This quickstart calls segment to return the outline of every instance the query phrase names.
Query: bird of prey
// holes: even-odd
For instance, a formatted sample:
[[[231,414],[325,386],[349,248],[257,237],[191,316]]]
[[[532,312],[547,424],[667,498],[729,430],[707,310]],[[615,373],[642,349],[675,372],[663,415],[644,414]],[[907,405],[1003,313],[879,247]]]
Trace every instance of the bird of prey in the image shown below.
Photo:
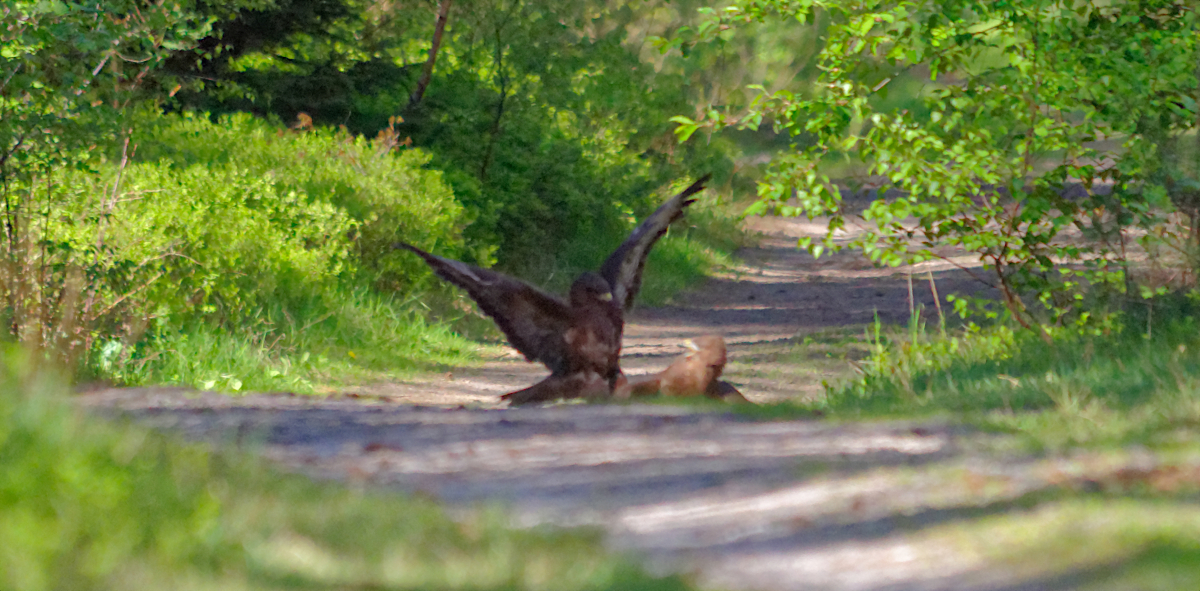
[[[710,175],[706,175],[668,200],[638,226],[601,266],[599,273],[584,272],[572,284],[566,301],[515,278],[455,260],[437,256],[405,243],[395,245],[420,255],[439,277],[465,290],[483,312],[493,319],[512,345],[530,361],[539,361],[551,369],[551,375],[531,387],[502,396],[514,405],[577,397],[609,397],[625,380],[618,363],[623,329],[623,313],[631,308],[640,286],[646,259],[655,242],[665,234],[670,224],[682,216],[686,207],[695,201],[691,196],[702,190]]]
[[[659,395],[679,397],[703,396],[728,402],[749,402],[733,385],[719,379],[727,360],[726,346],[722,337],[717,335],[706,335],[683,343],[691,351],[679,357],[666,369],[656,374],[635,377],[616,390],[614,397],[623,399],[633,397]]]

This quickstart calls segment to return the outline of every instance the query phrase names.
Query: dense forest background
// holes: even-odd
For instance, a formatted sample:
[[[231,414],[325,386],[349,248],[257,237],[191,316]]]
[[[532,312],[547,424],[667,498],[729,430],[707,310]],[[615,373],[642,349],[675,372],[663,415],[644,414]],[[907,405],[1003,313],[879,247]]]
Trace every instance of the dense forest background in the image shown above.
[[[556,290],[581,269],[593,268],[672,187],[713,171],[716,187],[653,254],[645,298],[658,302],[695,280],[746,240],[736,223],[740,211],[829,217],[829,236],[800,245],[820,256],[850,215],[871,229],[850,244],[881,265],[922,262],[952,247],[978,254],[1002,301],[957,301],[957,311],[968,318],[1008,322],[1049,342],[1057,331],[1108,331],[1119,314],[1195,282],[1199,247],[1196,12],[1188,3],[1159,0],[1112,2],[748,2],[713,8],[698,2],[288,0],[151,4],[116,0],[102,3],[11,2],[4,5],[0,123],[4,317],[13,338],[55,353],[87,375],[131,383],[166,381],[227,389],[311,389],[314,379],[463,361],[477,346],[459,335],[491,330],[414,259],[391,250],[397,240],[511,272]]]
[[[719,190],[693,209],[689,222],[656,250],[645,296],[658,302],[700,275],[744,240],[728,200],[754,190],[746,175],[736,175],[743,149],[722,135],[678,142],[670,116],[693,112],[701,96],[738,93],[746,63],[727,48],[696,52],[706,58],[687,61],[665,57],[650,40],[699,17],[688,3],[488,3],[286,0],[165,5],[20,2],[5,7],[3,112],[4,282],[8,331],[21,341],[55,350],[86,374],[132,383],[163,381],[229,389],[264,388],[311,389],[311,377],[349,376],[359,370],[410,368],[461,360],[476,348],[445,325],[468,309],[416,261],[391,250],[397,240],[511,272],[556,290],[581,269],[594,267],[674,185],[713,171]],[[460,330],[490,330],[467,319],[454,325]]]

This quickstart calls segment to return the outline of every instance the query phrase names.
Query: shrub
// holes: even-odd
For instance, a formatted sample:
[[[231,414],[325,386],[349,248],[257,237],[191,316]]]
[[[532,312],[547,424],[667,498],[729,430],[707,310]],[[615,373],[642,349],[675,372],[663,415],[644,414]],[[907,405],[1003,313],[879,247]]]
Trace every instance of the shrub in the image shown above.
[[[325,217],[307,214],[304,209],[332,207],[348,218],[352,227],[337,227],[340,238],[358,256],[352,269],[338,269],[338,276],[372,281],[390,288],[402,288],[411,284],[407,277],[425,269],[411,257],[394,256],[390,246],[399,239],[427,247],[437,246],[439,252],[453,257],[462,253],[463,245],[459,233],[465,222],[463,209],[437,171],[427,169],[430,158],[423,150],[398,148],[395,132],[388,130],[372,141],[340,130],[317,128],[294,132],[244,114],[230,115],[215,124],[198,115],[186,114],[149,128],[137,158],[145,162],[157,162],[177,171],[201,165],[220,182],[242,183],[242,177],[260,180],[259,191],[274,197],[252,197],[256,206],[268,212],[279,230],[305,237],[305,248],[312,250],[327,239],[313,235]]]
[[[85,351],[102,342],[104,354],[92,360],[93,369],[110,376],[146,379],[141,360],[174,352],[181,331],[230,330],[244,338],[271,333],[271,345],[285,348],[250,357],[275,360],[316,324],[339,325],[337,341],[320,344],[307,339],[314,352],[333,347],[360,349],[405,335],[413,346],[389,347],[386,357],[401,366],[411,366],[414,358],[447,359],[440,351],[464,351],[466,345],[432,334],[437,331],[393,302],[376,303],[361,290],[372,287],[408,293],[428,270],[418,261],[392,254],[390,244],[401,239],[450,253],[460,252],[463,210],[437,172],[424,169],[429,157],[415,148],[396,151],[395,134],[368,140],[335,130],[293,131],[239,114],[214,123],[199,115],[144,118],[133,149],[86,168],[60,172],[56,183],[26,183],[18,191],[42,207],[29,225],[25,258],[37,257],[29,266],[63,298],[76,298],[88,323],[65,330],[78,335]],[[157,378],[201,385],[213,381],[200,374],[174,372]],[[389,320],[391,316],[405,319],[436,344]],[[359,320],[364,314],[376,320],[379,327],[367,327]],[[358,337],[347,336],[346,326],[357,327]]]
[[[423,320],[402,297],[429,271],[418,261],[391,254],[391,243],[401,239],[450,253],[462,248],[458,233],[463,211],[437,172],[422,168],[429,158],[417,150],[395,151],[394,135],[367,140],[336,130],[291,131],[241,114],[214,123],[196,114],[163,118],[146,127],[136,160],[121,172],[127,201],[112,218],[107,249],[114,268],[156,268],[121,326],[110,326],[96,333],[104,342],[92,364],[93,371],[131,383],[162,381],[226,390],[261,389],[312,391],[311,376],[345,372],[347,356],[370,368],[410,368],[420,363],[458,361],[474,347]],[[379,296],[370,288],[401,291],[398,296]],[[76,247],[93,238],[81,231]]]

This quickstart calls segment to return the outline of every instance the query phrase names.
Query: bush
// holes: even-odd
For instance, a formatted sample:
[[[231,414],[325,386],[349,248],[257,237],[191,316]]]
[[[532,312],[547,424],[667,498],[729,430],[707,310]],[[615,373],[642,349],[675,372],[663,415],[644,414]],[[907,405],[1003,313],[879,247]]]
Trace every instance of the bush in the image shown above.
[[[255,380],[290,389],[309,389],[304,379],[281,382],[265,375],[251,378],[247,366],[277,374],[302,347],[316,358],[329,352],[370,351],[368,366],[412,367],[419,363],[458,360],[473,347],[422,320],[406,296],[429,271],[417,260],[392,253],[391,244],[401,239],[453,255],[462,249],[463,210],[437,172],[424,169],[429,157],[415,149],[396,150],[395,134],[367,140],[337,130],[292,131],[240,114],[215,123],[196,115],[151,117],[141,129],[134,158],[101,160],[94,168],[62,172],[59,183],[23,187],[47,204],[36,238],[42,245],[35,268],[58,269],[58,275],[27,275],[26,280],[57,282],[59,292],[75,298],[85,311],[83,325],[62,329],[82,336],[84,350],[95,349],[92,371],[134,382],[156,379],[213,387],[212,374],[228,376],[221,388]],[[201,355],[188,362],[215,365],[183,372],[168,362],[181,351],[195,352],[196,340],[223,347],[221,354]],[[243,357],[236,373],[219,359]],[[81,267],[79,286],[72,286],[66,277]],[[331,340],[322,343],[312,335],[327,335]],[[236,336],[210,338],[215,331]],[[381,288],[397,296],[374,295]]]
[[[454,33],[488,29],[494,15],[513,25],[495,40],[508,57],[492,72],[489,46],[449,43],[434,86],[406,126],[397,130],[411,77],[393,52],[413,48],[408,14],[391,24],[374,22],[374,12],[336,2],[313,14],[237,1],[225,6],[163,6],[142,14],[145,20],[107,18],[134,10],[123,0],[97,9],[58,3],[24,3],[0,10],[16,24],[1,32],[0,142],[4,229],[0,247],[0,315],[16,338],[37,349],[62,350],[65,365],[89,356],[90,370],[129,381],[164,379],[200,385],[310,387],[292,368],[319,373],[350,358],[368,368],[430,364],[460,359],[472,346],[423,321],[411,296],[427,291],[429,271],[418,259],[391,250],[398,239],[487,266],[495,261],[537,282],[561,265],[595,267],[592,245],[615,245],[657,202],[657,190],[689,169],[719,172],[730,164],[723,153],[696,145],[676,150],[663,116],[684,97],[672,83],[650,94],[653,73],[619,42],[623,34],[580,36],[557,15],[549,19],[541,4],[523,3],[515,20],[508,10],[489,10],[483,22],[465,17]],[[191,113],[162,114],[197,102],[220,109],[269,107],[298,123],[292,130],[242,113],[217,119]],[[705,245],[674,250],[675,279],[694,277],[715,259]],[[333,108],[301,113],[313,85],[330,90]],[[231,18],[280,26],[250,40]],[[375,139],[352,135],[346,128],[313,128],[313,120],[330,125],[345,122]],[[379,45],[364,53],[365,33],[376,23]],[[410,149],[408,133],[431,150]],[[255,366],[272,376],[242,375]]]
[[[245,186],[246,179],[255,179],[256,184],[243,190],[248,204],[266,212],[277,231],[303,239],[305,249],[313,250],[329,239],[349,247],[357,256],[349,269],[329,267],[329,271],[342,278],[370,281],[383,287],[404,289],[412,284],[406,277],[424,274],[424,265],[410,257],[394,255],[391,247],[398,239],[437,250],[448,256],[461,255],[464,246],[459,233],[466,221],[463,209],[438,171],[426,169],[431,157],[422,150],[399,147],[393,130],[371,140],[334,129],[317,128],[293,132],[244,114],[230,115],[214,123],[199,115],[186,114],[149,128],[138,154],[139,161],[167,166],[172,171],[183,171],[201,165],[214,182]],[[306,215],[305,208],[331,208],[349,220],[349,227],[321,214]]]
[[[180,97],[188,107],[218,112],[249,111],[288,120],[347,126],[352,132],[370,135],[393,128],[433,156],[432,165],[443,172],[469,215],[462,228],[468,249],[462,253],[467,260],[485,264],[495,261],[501,268],[529,278],[566,263],[567,249],[584,240],[611,242],[629,231],[628,216],[640,218],[654,209],[664,185],[711,171],[722,180],[733,174],[733,150],[729,141],[677,143],[671,133],[670,115],[689,108],[685,78],[661,73],[638,57],[643,42],[631,40],[620,20],[638,18],[626,7],[617,15],[594,5],[524,0],[506,4],[453,5],[430,85],[419,102],[410,100],[428,54],[431,24],[410,11],[379,12],[346,5],[318,20],[307,20],[284,5],[253,11],[214,11],[214,33],[206,42],[223,50],[174,65],[193,76],[217,82]],[[246,37],[264,18],[272,19],[271,33]]]
[[[1188,2],[1149,0],[1080,1],[1066,6],[1038,1],[820,2],[740,0],[719,11],[707,11],[707,20],[669,43],[685,49],[695,42],[720,46],[740,29],[790,25],[798,35],[813,27],[820,31],[819,50],[811,61],[822,73],[807,89],[748,87],[758,93],[747,106],[713,104],[698,121],[677,116],[683,138],[703,127],[756,129],[769,124],[795,141],[795,148],[777,156],[759,188],[760,199],[749,211],[830,217],[824,238],[802,241],[814,255],[845,247],[857,248],[877,264],[894,266],[936,259],[960,250],[978,255],[1014,321],[1050,342],[1053,327],[1071,325],[1084,332],[1103,327],[1109,314],[1173,287],[1194,287],[1200,258],[1200,169],[1193,146],[1198,119],[1197,68],[1200,17]],[[836,159],[859,163],[876,188],[863,208],[851,206],[826,164]],[[836,236],[851,216],[860,217],[863,232],[845,242]],[[913,96],[918,72],[925,89]]]

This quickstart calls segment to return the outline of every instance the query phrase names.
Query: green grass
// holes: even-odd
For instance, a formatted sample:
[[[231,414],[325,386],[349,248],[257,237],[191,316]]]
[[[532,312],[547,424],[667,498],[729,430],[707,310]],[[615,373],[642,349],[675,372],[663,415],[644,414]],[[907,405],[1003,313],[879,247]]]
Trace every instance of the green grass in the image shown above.
[[[827,400],[828,410],[852,414],[945,413],[959,414],[988,427],[1024,434],[1037,446],[1055,449],[1079,446],[1109,446],[1136,443],[1159,446],[1196,442],[1200,423],[1200,334],[1194,319],[1188,318],[1165,323],[1148,338],[1131,326],[1112,334],[1096,336],[1066,336],[1048,344],[1030,334],[981,334],[962,340],[953,362],[908,373],[902,368],[887,376],[878,370],[858,384],[833,391]]]
[[[521,590],[688,589],[679,578],[656,579],[626,560],[603,552],[596,535],[587,531],[511,530],[497,510],[479,510],[453,522],[431,501],[377,490],[317,483],[300,476],[283,474],[232,451],[215,453],[202,446],[182,444],[167,436],[82,415],[63,399],[64,388],[28,370],[28,360],[7,349],[0,365],[0,588],[18,591],[110,589],[184,589],[188,590],[301,589]]]
[[[793,364],[800,370],[821,366],[819,356],[843,359],[845,379],[827,384],[825,395],[814,401],[771,404],[736,410],[766,419],[819,415],[831,420],[948,418],[998,432],[1015,434],[1023,446],[1033,450],[1110,449],[1136,444],[1161,450],[1193,448],[1200,444],[1200,326],[1191,304],[1156,302],[1155,322],[1148,329],[1146,313],[1125,315],[1108,333],[1086,336],[1059,330],[1050,345],[1030,332],[998,324],[987,328],[939,330],[917,321],[906,328],[875,325],[855,339],[799,339],[786,350],[748,363]]]
[[[1073,589],[1089,591],[1170,591],[1200,588],[1200,511],[1192,500],[1165,498],[1132,498],[1106,494],[1063,495],[1051,494],[1021,501],[1026,505],[995,515],[934,527],[917,535],[920,539],[953,547],[979,548],[982,559],[1002,572],[1006,581],[1038,581],[1020,588]]]
[[[660,305],[670,302],[675,295],[699,284],[715,269],[734,266],[733,254],[737,249],[750,246],[754,239],[741,227],[738,217],[739,209],[732,204],[718,200],[702,200],[689,207],[685,218],[674,226],[667,235],[657,244],[648,257],[642,290],[639,294],[638,305]]]
[[[932,330],[918,322],[906,327],[871,326],[855,343],[816,339],[780,356],[800,364],[813,362],[802,351],[845,353],[856,360],[860,375],[829,388],[824,399],[809,403],[730,408],[757,418],[820,418],[825,421],[900,419],[946,419],[980,427],[983,437],[964,436],[959,443],[981,454],[1032,462],[1023,469],[1036,478],[1048,477],[1048,487],[1017,499],[993,513],[952,520],[914,531],[913,543],[976,551],[983,566],[1002,575],[1002,581],[1027,583],[1028,588],[1067,588],[1091,591],[1200,589],[1200,446],[1200,327],[1191,306],[1157,301],[1152,325],[1144,314],[1129,314],[1108,334],[1084,336],[1059,333],[1050,345],[1033,335],[998,326],[975,330]],[[1008,477],[985,471],[965,471],[960,486],[981,487],[992,477],[1001,488]]]
[[[675,295],[694,287],[705,280],[708,274],[716,268],[733,265],[731,252],[721,250],[699,239],[688,236],[666,238],[657,245],[648,258],[644,280],[637,302],[637,306],[648,306],[661,305],[672,302]]]
[[[203,323],[158,335],[128,354],[120,345],[102,346],[93,360],[93,372],[129,385],[173,384],[234,393],[250,391],[279,391],[313,393],[348,382],[378,379],[414,371],[470,364],[485,347],[454,332],[452,323],[428,320],[428,310],[415,300],[399,301],[361,288],[291,306],[292,314],[279,305],[262,315],[259,321],[234,332]]]
[[[1146,316],[1128,315],[1106,334],[1082,335],[1061,332],[1048,344],[1032,333],[997,325],[986,329],[935,331],[917,321],[906,330],[875,325],[862,336],[862,346],[844,345],[850,357],[859,357],[850,349],[866,349],[866,357],[855,361],[859,376],[828,388],[824,398],[809,403],[771,405],[752,411],[759,416],[787,416],[819,412],[832,419],[949,417],[1001,432],[1014,433],[1033,449],[1112,448],[1135,443],[1161,449],[1193,446],[1200,443],[1200,324],[1187,306],[1167,304],[1147,331]]]

